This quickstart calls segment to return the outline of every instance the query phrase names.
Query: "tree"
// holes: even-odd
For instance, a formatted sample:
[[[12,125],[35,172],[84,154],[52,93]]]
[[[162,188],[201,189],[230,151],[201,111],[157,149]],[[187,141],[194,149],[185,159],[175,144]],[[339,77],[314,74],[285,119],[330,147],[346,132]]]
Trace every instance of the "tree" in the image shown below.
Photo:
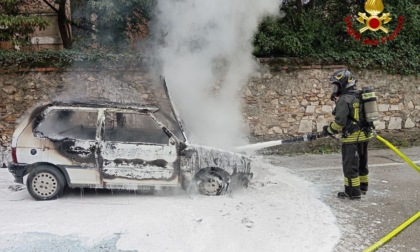
[[[144,35],[148,34],[148,23],[152,17],[156,0],[121,0],[117,1],[111,0],[42,0],[47,6],[57,14],[57,21],[64,49],[71,49],[75,40],[72,31],[76,30],[76,32],[82,39],[87,40],[89,44],[96,43],[103,47],[115,48],[120,47],[124,48],[128,40],[135,35]],[[19,13],[19,7],[28,1],[22,0],[0,0],[0,40],[5,41],[12,41],[16,44],[21,44],[26,41],[29,42],[28,35],[34,32],[36,28],[43,29],[48,25],[47,21],[38,16]],[[96,41],[89,41],[91,37],[96,38]],[[71,4],[70,12],[68,11]]]
[[[95,42],[101,47],[119,49],[123,49],[127,46],[130,36],[136,35],[143,36],[147,36],[148,32],[148,24],[154,13],[154,8],[156,4],[156,0],[121,0],[117,1],[109,0],[76,0],[72,2],[72,21],[81,27],[90,27],[93,29],[87,32],[86,29],[78,29],[78,35],[88,39],[94,35]]]
[[[39,16],[35,16],[22,13],[19,8],[24,2],[24,0],[0,0],[0,41],[9,41],[13,43],[13,45],[22,45],[29,44],[29,35],[37,29],[44,29],[48,25],[48,21]]]
[[[44,3],[57,13],[58,19],[58,25],[60,33],[61,38],[63,43],[63,47],[67,49],[71,48],[73,42],[72,37],[71,30],[71,26],[72,22],[68,18],[66,10],[67,6],[67,0],[60,0],[54,1],[59,4],[58,5],[58,9],[51,3],[47,0],[43,0]]]

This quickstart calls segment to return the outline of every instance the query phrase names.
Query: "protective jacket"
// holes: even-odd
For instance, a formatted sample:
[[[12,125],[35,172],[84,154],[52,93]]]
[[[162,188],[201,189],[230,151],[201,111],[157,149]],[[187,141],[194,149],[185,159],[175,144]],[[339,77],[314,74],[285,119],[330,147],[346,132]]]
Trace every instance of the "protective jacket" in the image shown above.
[[[359,91],[355,89],[347,90],[341,94],[336,104],[336,107],[333,112],[333,115],[335,115],[335,120],[329,126],[327,130],[331,133],[336,134],[339,132],[342,132],[342,143],[349,143],[364,142],[368,140],[373,137],[372,133],[366,132],[362,130],[359,122],[360,120],[360,102],[358,96]]]

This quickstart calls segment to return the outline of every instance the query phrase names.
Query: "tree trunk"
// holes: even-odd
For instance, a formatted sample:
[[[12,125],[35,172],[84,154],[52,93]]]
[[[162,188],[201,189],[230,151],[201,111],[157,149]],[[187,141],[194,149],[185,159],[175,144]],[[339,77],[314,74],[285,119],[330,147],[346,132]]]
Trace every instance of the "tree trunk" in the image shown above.
[[[58,25],[63,44],[63,47],[67,49],[71,48],[72,44],[71,24],[71,20],[67,19],[66,10],[66,6],[67,0],[59,0],[59,9],[55,8],[48,0],[44,0],[42,1],[46,4],[53,10],[57,13]]]
[[[302,24],[301,20],[301,16],[303,7],[302,0],[297,0],[295,1],[296,7],[296,29],[298,30],[300,29]]]
[[[296,0],[296,3],[297,13],[299,17],[302,12],[303,4],[302,5],[302,0]]]
[[[310,0],[308,4],[310,9],[314,9],[315,7],[315,0]]]
[[[67,0],[60,0],[59,4],[58,15],[58,25],[63,44],[63,47],[67,49],[71,48],[72,44],[72,40],[71,27],[69,22],[68,21],[66,11],[66,6]]]

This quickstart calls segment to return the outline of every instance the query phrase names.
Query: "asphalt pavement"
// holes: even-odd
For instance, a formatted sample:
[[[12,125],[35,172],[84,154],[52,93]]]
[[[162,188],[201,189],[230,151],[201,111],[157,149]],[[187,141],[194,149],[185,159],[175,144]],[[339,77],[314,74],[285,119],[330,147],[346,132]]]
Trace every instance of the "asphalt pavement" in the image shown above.
[[[344,182],[341,164],[341,153],[327,154],[312,154],[293,156],[266,156],[267,160],[274,165],[285,167],[292,173],[304,178],[313,183],[315,189],[319,191],[321,200],[331,207],[333,213],[336,217],[342,233],[341,239],[335,248],[336,252],[351,251],[362,251],[378,241],[398,227],[407,220],[420,211],[420,173],[414,169],[390,149],[373,150],[369,149],[369,192],[360,200],[338,199],[336,193],[342,191]],[[420,251],[420,218],[381,247],[376,251]],[[420,165],[420,146],[404,149],[400,149],[409,159]]]

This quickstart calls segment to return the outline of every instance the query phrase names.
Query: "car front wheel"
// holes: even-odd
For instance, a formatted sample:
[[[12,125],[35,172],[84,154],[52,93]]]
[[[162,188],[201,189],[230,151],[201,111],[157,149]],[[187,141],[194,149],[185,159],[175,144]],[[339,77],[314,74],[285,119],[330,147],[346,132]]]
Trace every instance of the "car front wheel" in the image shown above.
[[[33,169],[28,176],[26,184],[29,193],[34,199],[39,200],[50,200],[55,199],[59,197],[63,194],[65,185],[65,179],[62,173],[55,168],[48,166],[38,166]]]
[[[223,175],[216,171],[211,170],[201,173],[196,179],[196,186],[199,193],[202,194],[212,196],[220,195],[226,192],[228,185],[226,176]]]

